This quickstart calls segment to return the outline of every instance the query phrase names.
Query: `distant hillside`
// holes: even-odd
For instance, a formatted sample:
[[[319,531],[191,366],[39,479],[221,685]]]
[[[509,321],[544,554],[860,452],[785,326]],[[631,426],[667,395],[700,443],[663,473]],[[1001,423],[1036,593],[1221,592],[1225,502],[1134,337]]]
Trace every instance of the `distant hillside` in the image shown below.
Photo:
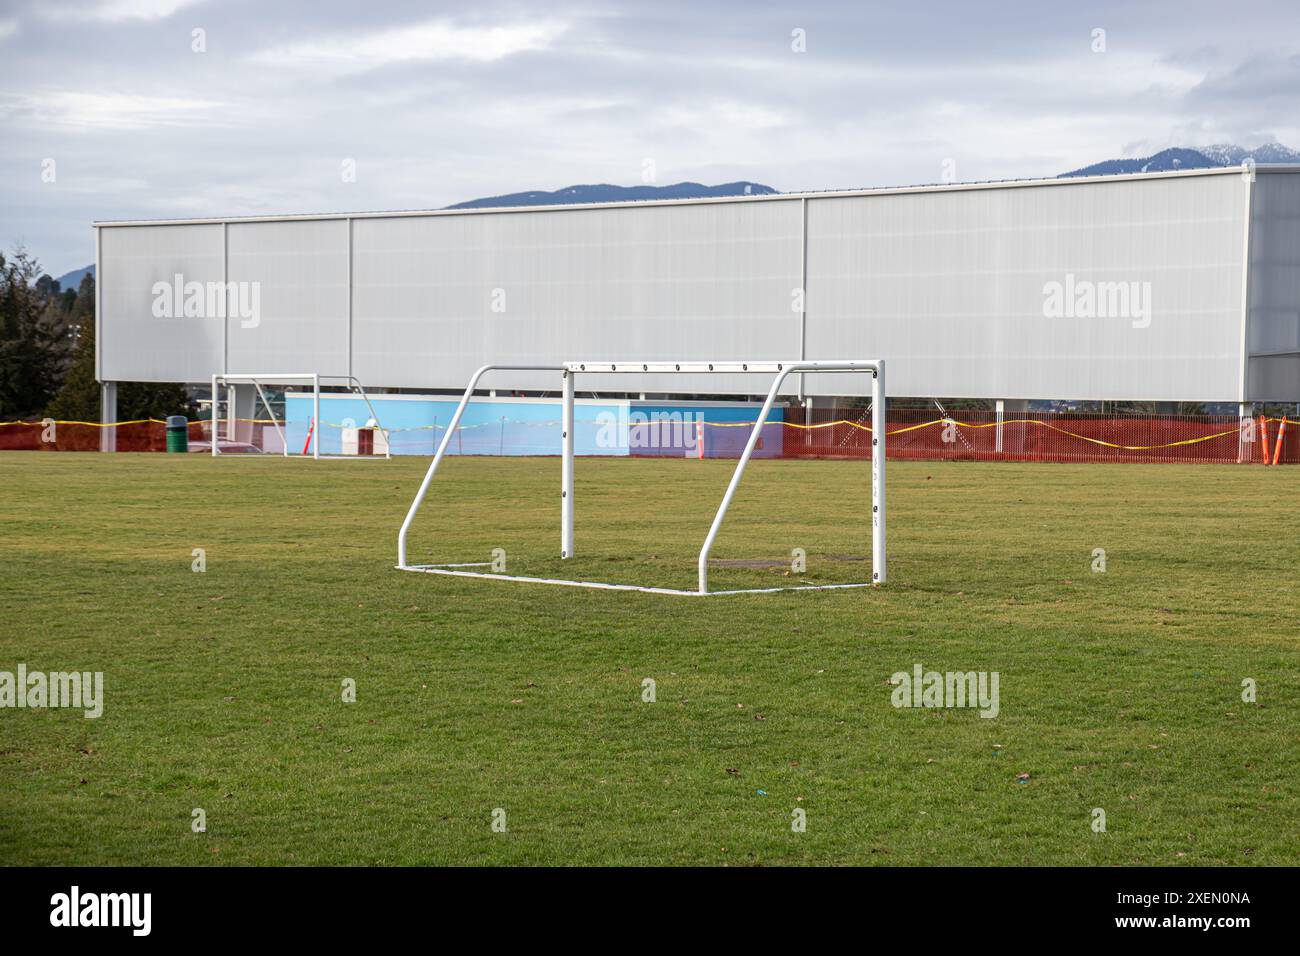
[[[764,195],[775,194],[777,190],[762,184],[742,181],[712,186],[691,182],[685,182],[664,186],[643,185],[626,187],[607,184],[576,185],[553,191],[529,191],[477,199],[456,204],[445,208],[459,209],[654,200],[659,199],[682,199],[748,195]]]
[[[56,278],[59,284],[61,289],[78,289],[84,276],[88,274],[92,276],[95,274],[95,270],[94,263],[81,268],[67,273]]]
[[[1267,144],[1256,149],[1249,150],[1230,144],[1219,144],[1198,149],[1170,148],[1144,158],[1108,160],[1062,174],[1058,178],[1171,171],[1183,169],[1226,167],[1239,165],[1248,158],[1259,164],[1300,163],[1300,153],[1279,144]]]

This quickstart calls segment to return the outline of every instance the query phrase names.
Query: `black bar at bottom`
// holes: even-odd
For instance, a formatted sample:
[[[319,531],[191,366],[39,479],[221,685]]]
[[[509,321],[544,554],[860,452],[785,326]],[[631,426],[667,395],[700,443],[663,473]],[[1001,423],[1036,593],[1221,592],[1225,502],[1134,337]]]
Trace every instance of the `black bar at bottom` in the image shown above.
[[[82,942],[113,938],[217,942],[286,940],[337,944],[374,939],[375,932],[435,926],[481,932],[486,939],[514,936],[520,946],[531,947],[563,926],[582,937],[629,942],[628,933],[683,943],[686,920],[719,928],[736,940],[757,936],[762,944],[771,931],[844,928],[860,941],[969,935],[970,942],[1031,946],[1044,940],[1107,937],[1188,941],[1192,936],[1225,944],[1281,933],[1293,919],[1285,911],[1293,871],[1277,869],[1008,869],[566,869],[214,869],[108,868],[0,869],[0,912],[6,944],[36,934],[51,940],[76,932]]]

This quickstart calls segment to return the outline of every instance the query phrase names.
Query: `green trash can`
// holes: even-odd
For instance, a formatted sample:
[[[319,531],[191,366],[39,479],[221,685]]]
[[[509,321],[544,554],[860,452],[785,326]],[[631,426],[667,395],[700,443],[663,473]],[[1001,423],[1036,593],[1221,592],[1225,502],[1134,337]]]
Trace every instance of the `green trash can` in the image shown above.
[[[181,415],[168,416],[166,423],[166,447],[168,453],[188,453],[188,421],[186,417]]]

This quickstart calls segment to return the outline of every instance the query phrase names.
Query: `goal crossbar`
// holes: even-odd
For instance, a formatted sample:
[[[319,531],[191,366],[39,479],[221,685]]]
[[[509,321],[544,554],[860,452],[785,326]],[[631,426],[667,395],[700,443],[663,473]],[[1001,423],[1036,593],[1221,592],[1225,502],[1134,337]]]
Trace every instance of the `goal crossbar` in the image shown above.
[[[283,457],[301,457],[290,455],[287,437],[280,421],[276,416],[263,389],[263,385],[296,382],[310,383],[312,387],[313,403],[310,438],[313,459],[364,459],[392,458],[388,432],[383,428],[377,413],[359,379],[350,375],[330,375],[318,373],[217,373],[212,376],[211,441],[211,455],[220,456],[218,434],[219,420],[219,387],[223,385],[252,384],[280,439]],[[321,384],[343,383],[363,400],[378,431],[384,436],[384,455],[341,455],[323,454],[320,449],[321,419],[320,412]]]
[[[678,595],[711,596],[796,590],[824,590],[873,586],[886,581],[885,406],[884,360],[853,360],[729,361],[713,362],[566,362],[555,365],[486,365],[476,370],[467,386],[398,533],[398,570],[486,579]],[[562,579],[530,577],[466,570],[483,566],[462,564],[412,565],[407,562],[407,536],[465,410],[484,375],[499,370],[560,372],[562,381],[561,559],[574,557],[574,410],[575,380],[579,374],[656,373],[706,374],[768,373],[774,376],[763,404],[700,551],[697,563],[698,584],[695,590],[663,588]],[[869,373],[872,377],[871,511],[872,527],[872,581],[859,583],[709,591],[708,585],[708,558],[784,380],[792,373],[822,373]]]

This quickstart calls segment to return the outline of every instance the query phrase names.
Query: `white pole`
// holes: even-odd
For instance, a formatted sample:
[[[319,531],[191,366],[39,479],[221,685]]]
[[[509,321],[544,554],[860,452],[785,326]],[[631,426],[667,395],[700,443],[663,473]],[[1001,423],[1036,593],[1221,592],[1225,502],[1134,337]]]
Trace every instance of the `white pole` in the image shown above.
[[[1246,440],[1248,421],[1253,418],[1253,403],[1241,402],[1239,406],[1239,446],[1237,463],[1242,463],[1253,459],[1255,446],[1251,445],[1248,450]]]
[[[574,435],[575,373],[566,370],[563,374],[562,443],[562,503],[561,554],[562,559],[572,558],[574,551]]]
[[[456,434],[461,418],[481,377],[487,372],[494,369],[540,371],[564,371],[564,366],[546,365],[486,365],[479,368],[473,375],[453,415],[418,491],[409,509],[400,529],[398,539],[398,568],[406,568],[406,539],[411,525],[426,495],[433,478],[453,435]]]
[[[236,423],[236,418],[238,402],[238,390],[236,385],[226,382],[227,404],[227,439],[233,442],[237,440]]]
[[[433,477],[444,455],[451,438],[456,431],[464,411],[480,378],[491,366],[484,366],[475,372],[466,389],[436,450],[433,460],[411,505],[399,532],[398,545],[398,568],[406,567],[406,539],[409,528],[426,494]]]
[[[350,387],[355,389],[362,398],[370,412],[370,416],[376,423],[377,428],[382,434],[385,444],[385,457],[391,459],[391,453],[388,430],[384,429],[375,410],[359,380],[352,376],[347,376]]]
[[[882,359],[877,365],[873,378],[872,389],[872,548],[873,584],[883,584],[886,580],[886,432],[887,428],[885,374],[885,363]]]
[[[721,504],[716,514],[698,558],[698,590],[700,594],[708,594],[708,558],[716,536],[722,524],[734,493],[739,484],[751,455],[756,446],[762,430],[780,387],[790,370],[802,366],[792,366],[778,373],[772,385],[724,496]]]
[[[320,455],[319,443],[321,431],[320,408],[320,383],[318,374],[313,373],[312,379],[314,391],[313,404],[314,425],[313,432],[313,459],[319,459]]]
[[[213,457],[218,456],[218,375],[212,375],[211,406],[211,453]]]
[[[263,406],[270,417],[280,438],[282,446],[282,451],[287,450],[287,441],[278,421],[275,416],[259,380],[253,378],[253,384],[261,401]]]

